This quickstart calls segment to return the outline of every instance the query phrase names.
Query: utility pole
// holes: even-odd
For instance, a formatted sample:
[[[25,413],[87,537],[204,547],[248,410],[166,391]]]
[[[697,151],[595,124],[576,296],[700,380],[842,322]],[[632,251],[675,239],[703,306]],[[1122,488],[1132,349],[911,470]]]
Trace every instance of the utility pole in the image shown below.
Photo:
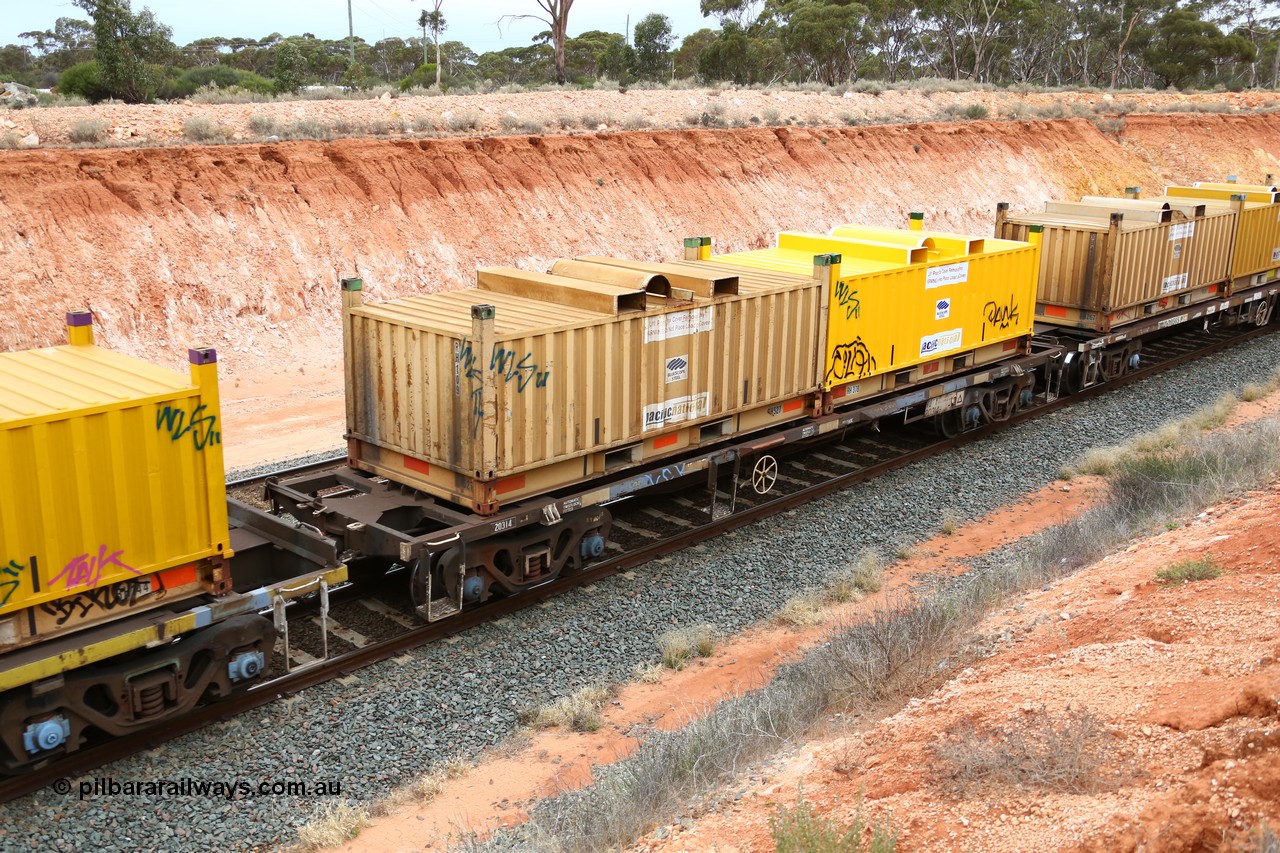
[[[354,33],[352,11],[352,0],[348,0],[349,41],[350,55],[350,62],[354,67],[355,61],[355,50]]]

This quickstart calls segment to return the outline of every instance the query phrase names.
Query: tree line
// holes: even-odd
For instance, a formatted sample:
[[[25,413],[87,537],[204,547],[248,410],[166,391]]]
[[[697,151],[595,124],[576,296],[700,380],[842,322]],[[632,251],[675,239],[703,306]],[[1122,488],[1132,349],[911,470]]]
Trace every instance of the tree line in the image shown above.
[[[145,8],[135,13],[129,0],[73,0],[87,18],[58,17],[51,29],[20,34],[21,43],[0,47],[0,78],[98,101],[111,98],[133,103],[186,97],[209,85],[265,93],[295,93],[308,85],[469,88],[556,83],[581,86],[684,80],[746,84],[815,83],[836,87],[866,78],[898,83],[927,76],[984,83],[1076,87],[1276,88],[1280,74],[1280,19],[1275,2],[1227,0],[1215,4],[1180,0],[763,0],[700,0],[700,11],[719,23],[678,38],[668,17],[654,13],[640,19],[631,35],[592,30],[568,36],[572,0],[531,0],[529,15],[548,26],[528,45],[477,54],[461,42],[443,39],[448,26],[440,0],[405,16],[421,30],[421,37],[327,40],[310,34],[204,38],[179,47],[172,40],[172,30]]]

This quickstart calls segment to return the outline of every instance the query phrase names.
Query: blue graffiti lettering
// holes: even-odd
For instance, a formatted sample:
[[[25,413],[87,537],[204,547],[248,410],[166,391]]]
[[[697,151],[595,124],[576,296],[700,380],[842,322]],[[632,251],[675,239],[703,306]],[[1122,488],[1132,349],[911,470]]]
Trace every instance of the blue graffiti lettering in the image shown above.
[[[616,484],[610,487],[610,497],[615,498],[645,489],[655,485],[683,477],[688,463],[675,463],[656,472],[646,472]]]
[[[207,407],[201,403],[189,415],[184,410],[167,405],[156,414],[156,429],[169,432],[172,441],[177,441],[190,434],[196,450],[200,451],[211,445],[221,444],[221,433],[216,428],[217,416],[203,414]]]
[[[522,393],[531,380],[537,388],[545,387],[551,371],[539,371],[531,353],[527,353],[517,361],[517,352],[508,350],[495,343],[490,362],[490,369],[494,371],[507,382],[516,381],[517,391]]]
[[[517,351],[509,350],[499,344],[494,344],[488,368],[506,383],[514,382],[518,393],[522,393],[532,383],[535,388],[545,388],[549,379],[550,370],[540,370],[531,353],[525,353],[522,357]],[[473,389],[470,393],[471,403],[472,435],[477,435],[484,413],[481,379],[482,373],[473,345],[468,339],[464,338],[458,354],[462,374],[473,383]]]

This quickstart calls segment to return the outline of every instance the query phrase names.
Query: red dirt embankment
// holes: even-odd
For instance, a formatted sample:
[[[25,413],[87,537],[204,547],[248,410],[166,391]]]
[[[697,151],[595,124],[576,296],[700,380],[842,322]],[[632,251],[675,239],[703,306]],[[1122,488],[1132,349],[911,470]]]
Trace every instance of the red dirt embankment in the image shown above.
[[[341,438],[339,276],[363,276],[369,299],[466,286],[478,265],[514,263],[535,269],[560,256],[603,253],[657,259],[678,254],[682,236],[709,234],[724,249],[764,245],[782,228],[824,229],[843,221],[901,225],[910,210],[924,209],[929,225],[988,234],[997,201],[1032,210],[1048,198],[1114,193],[1134,183],[1155,191],[1164,183],[1238,175],[1249,181],[1280,170],[1280,115],[1131,115],[1119,137],[1104,135],[1090,121],[978,122],[839,128],[654,131],[558,136],[355,140],[167,148],[0,151],[0,262],[7,271],[8,310],[0,315],[0,349],[31,347],[60,341],[63,311],[88,306],[97,313],[99,341],[176,366],[188,344],[212,344],[221,349],[223,371],[241,381],[227,383],[228,452],[232,464],[305,451],[300,433],[333,447]],[[249,427],[255,400],[279,412],[291,411],[287,395],[298,393],[290,444],[254,446]]]

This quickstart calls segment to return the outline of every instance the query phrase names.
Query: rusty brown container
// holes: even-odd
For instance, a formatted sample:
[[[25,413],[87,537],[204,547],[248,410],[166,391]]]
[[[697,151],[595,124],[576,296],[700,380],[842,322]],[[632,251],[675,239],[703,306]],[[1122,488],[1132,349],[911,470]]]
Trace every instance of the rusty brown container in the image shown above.
[[[477,288],[416,296],[378,304],[362,304],[358,280],[343,283],[349,463],[487,514],[507,503],[745,431],[802,417],[820,378],[822,284],[816,277],[733,271],[694,262],[656,265],[597,258],[558,263],[548,275],[512,269],[481,269]]]
[[[1027,240],[1031,224],[1044,226],[1036,316],[1039,321],[1105,332],[1125,323],[1215,297],[1229,284],[1230,259],[1236,224],[1234,212],[1180,199],[1146,201],[1087,197],[1080,202],[1048,202],[1044,213],[1012,216],[1003,204],[997,214],[996,237],[1013,240]]]

